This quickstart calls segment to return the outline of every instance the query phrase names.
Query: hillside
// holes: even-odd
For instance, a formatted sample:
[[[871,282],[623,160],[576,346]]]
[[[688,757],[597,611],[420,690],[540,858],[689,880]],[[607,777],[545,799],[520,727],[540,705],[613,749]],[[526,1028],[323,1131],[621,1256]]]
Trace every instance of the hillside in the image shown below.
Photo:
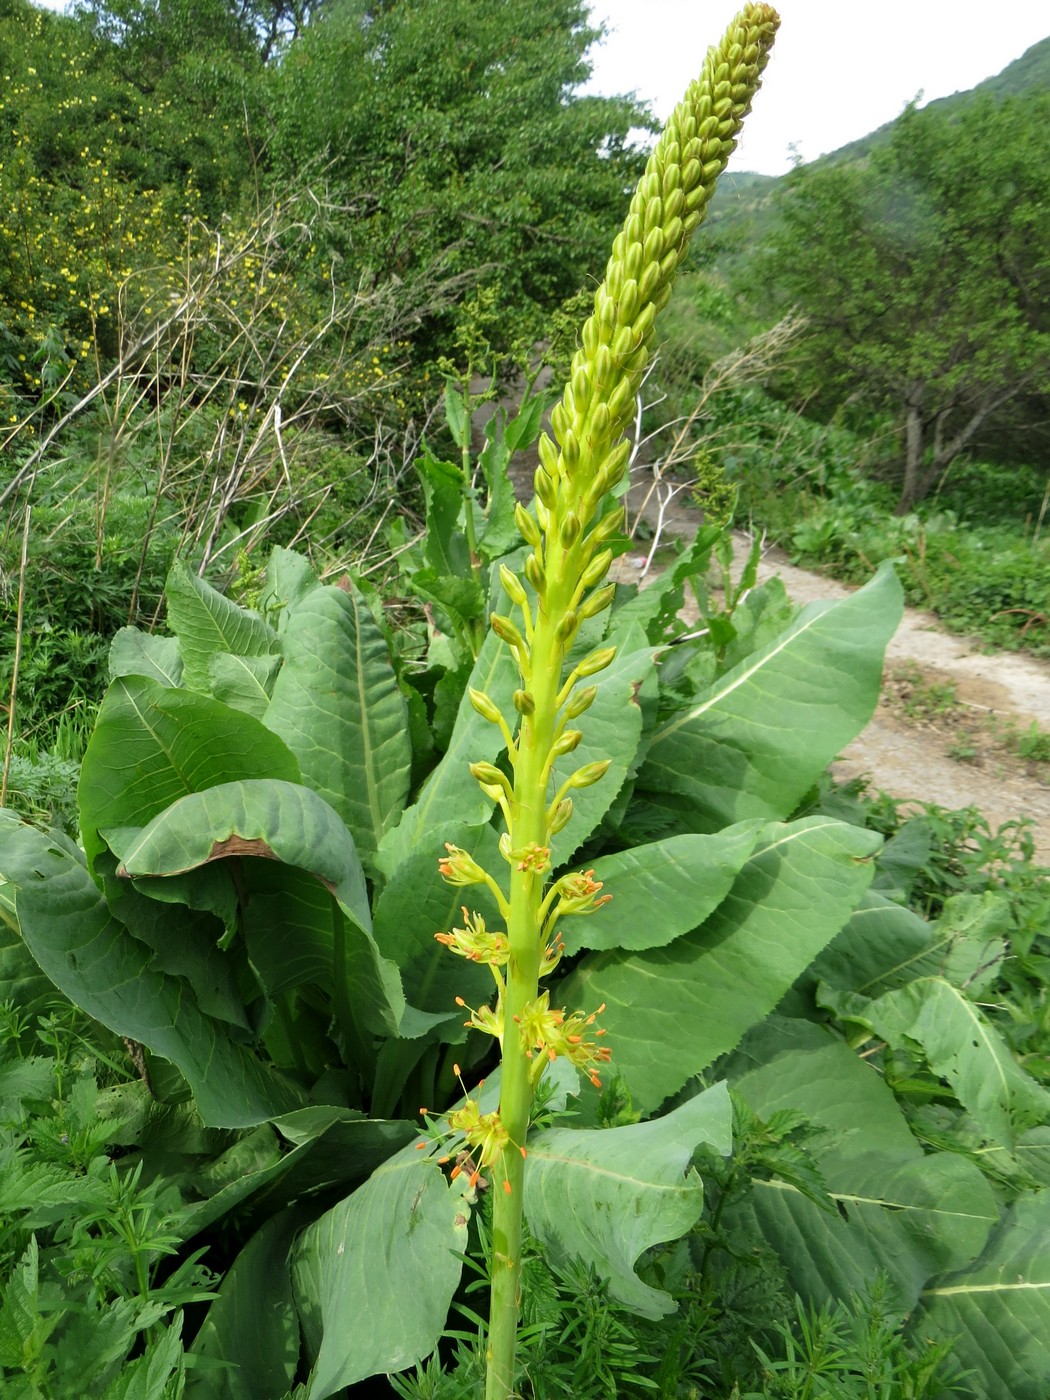
[[[772,200],[785,177],[769,176],[751,172],[729,173],[723,177],[712,205],[709,228],[717,234],[718,248],[717,262],[734,258],[762,240],[770,225]],[[985,80],[973,88],[931,101],[925,107],[950,114],[980,95],[991,94],[1000,99],[1050,89],[1050,40],[1049,36],[1033,46],[999,73]],[[897,118],[857,140],[846,144],[812,162],[816,166],[864,159],[878,146],[885,142],[896,123]]]

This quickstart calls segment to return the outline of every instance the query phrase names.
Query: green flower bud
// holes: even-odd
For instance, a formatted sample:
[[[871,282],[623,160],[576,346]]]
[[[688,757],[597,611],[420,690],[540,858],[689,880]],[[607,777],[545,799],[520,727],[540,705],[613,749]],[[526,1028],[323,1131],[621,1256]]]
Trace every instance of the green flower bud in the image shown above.
[[[597,441],[609,434],[611,427],[611,418],[606,402],[598,402],[591,411],[590,426],[593,441]]]
[[[619,301],[617,311],[618,326],[630,325],[634,320],[638,310],[639,304],[638,286],[637,282],[631,281],[626,283]]]
[[[492,723],[498,723],[501,718],[500,710],[493,700],[484,692],[468,687],[468,697],[473,708],[481,717]]]
[[[525,642],[519,630],[510,618],[493,613],[489,616],[492,629],[500,639],[515,647],[525,651]]]
[[[652,332],[656,317],[656,307],[651,301],[642,308],[634,323],[633,330],[639,340],[645,340]]]
[[[591,533],[591,538],[597,543],[604,543],[613,538],[620,532],[624,522],[625,514],[623,506],[616,506],[602,517],[596,524]]]
[[[643,224],[647,238],[653,229],[659,227],[663,221],[663,204],[658,191],[649,197],[645,205],[643,216]]]
[[[560,475],[558,463],[559,452],[557,446],[546,433],[542,433],[538,441],[537,447],[540,463],[547,475],[556,481]]]
[[[537,498],[550,510],[554,509],[557,498],[557,491],[554,483],[541,466],[534,473],[534,487]]]
[[[534,547],[540,543],[542,537],[538,524],[520,502],[515,505],[515,521],[519,531],[523,538],[529,545]]]
[[[499,569],[501,585],[511,601],[520,607],[524,607],[527,603],[527,594],[519,578],[506,565],[501,563]]]
[[[493,787],[511,793],[510,783],[506,775],[492,764],[487,762],[477,762],[469,764],[469,770],[472,777],[485,787]]]
[[[557,806],[549,822],[550,835],[555,835],[563,829],[571,818],[573,811],[573,803],[571,798],[564,798]]]
[[[630,380],[624,377],[616,386],[608,401],[608,407],[611,418],[615,421],[628,416],[633,416],[635,395],[635,389]]]
[[[572,548],[579,536],[581,528],[579,518],[571,511],[563,518],[560,528],[560,541],[565,549]]]
[[[616,656],[616,647],[605,647],[597,649],[588,655],[576,668],[579,676],[584,677],[592,675],[606,668]]]
[[[659,265],[651,263],[646,265],[639,281],[639,293],[640,299],[643,304],[648,302],[659,284],[660,278]]]
[[[610,584],[594,593],[582,603],[578,610],[578,614],[581,620],[595,616],[611,605],[615,592],[615,585]]]
[[[555,632],[556,640],[564,646],[569,644],[578,629],[579,621],[577,613],[572,610],[568,610],[558,624]]]
[[[578,747],[583,737],[581,730],[566,730],[552,746],[551,752],[553,756],[560,757],[572,752]]]
[[[585,363],[574,366],[571,383],[574,402],[578,411],[584,411],[589,400],[591,392],[591,384],[589,371]]]
[[[611,760],[602,760],[585,765],[574,773],[569,780],[572,787],[578,789],[588,787],[595,784],[603,778],[611,765]]]
[[[663,255],[666,247],[662,228],[654,226],[646,235],[644,246],[644,257],[647,264],[659,261]]]
[[[585,712],[593,703],[597,695],[597,686],[592,685],[575,691],[565,706],[565,714],[568,719],[575,719]]]
[[[675,216],[668,219],[663,230],[666,243],[669,248],[677,248],[683,238],[684,230],[683,222],[681,216]],[[684,208],[684,196],[682,202]]]
[[[546,588],[546,580],[541,562],[534,553],[527,558],[524,567],[524,571],[526,578],[538,595],[542,595]]]
[[[530,691],[519,689],[513,693],[513,703],[515,708],[521,715],[526,716],[531,715],[535,710],[535,700]]]
[[[611,549],[606,549],[595,555],[584,571],[581,577],[581,583],[585,589],[592,588],[604,578],[612,562],[613,557]]]

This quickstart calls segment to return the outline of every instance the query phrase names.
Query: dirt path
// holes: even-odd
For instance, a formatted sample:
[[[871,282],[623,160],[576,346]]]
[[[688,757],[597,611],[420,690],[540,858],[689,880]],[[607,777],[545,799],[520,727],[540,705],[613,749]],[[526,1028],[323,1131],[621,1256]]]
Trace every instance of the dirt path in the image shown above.
[[[1026,734],[1033,725],[1050,732],[1050,664],[1020,653],[982,654],[979,642],[944,632],[933,615],[908,608],[887,652],[886,678],[879,706],[865,731],[846,749],[832,771],[842,780],[866,774],[872,785],[899,798],[933,802],[952,809],[975,804],[993,827],[1022,816],[1032,818],[1039,858],[1050,865],[1050,763],[1027,760],[1016,752],[1017,736]],[[760,580],[778,573],[793,601],[803,604],[817,599],[846,596],[850,589],[835,581],[795,567],[775,548],[764,556],[759,572]]]
[[[1050,738],[1046,739],[1044,762],[1022,756],[1017,740],[1035,725],[1050,736],[1050,664],[1022,653],[983,654],[979,640],[945,632],[934,615],[907,608],[888,650],[881,701],[869,724],[831,768],[841,781],[864,776],[871,786],[904,801],[931,802],[950,809],[977,806],[993,828],[1022,817],[1032,820],[1037,859],[1050,866]],[[777,573],[796,603],[846,596],[852,589],[834,580],[793,566],[782,551],[770,547],[759,566],[759,582]],[[692,538],[701,522],[701,515],[681,497],[672,502],[661,525],[666,533]],[[656,522],[655,499],[642,480],[628,494],[632,517],[640,510],[652,526]],[[637,579],[644,556],[626,556],[620,561],[621,577]],[[517,471],[516,484],[523,500],[531,496],[531,467]],[[737,560],[746,558],[750,542],[742,536],[737,540]]]
[[[876,713],[863,733],[847,747],[831,770],[841,781],[865,775],[871,786],[899,799],[932,802],[951,809],[977,806],[993,828],[1020,817],[1031,818],[1038,859],[1050,866],[1050,761],[1038,761],[1018,753],[1019,738],[1028,734],[1033,724],[1050,735],[1050,664],[1021,653],[983,654],[980,641],[947,633],[932,614],[909,608],[888,650],[882,695]],[[783,552],[773,547],[763,554],[758,581],[779,574],[791,598],[799,604],[846,596],[852,589],[834,580],[793,566]],[[663,525],[669,534],[692,536],[701,520],[696,511],[675,501]],[[750,542],[741,536],[737,543],[737,560],[745,559]],[[626,577],[640,565],[637,557],[624,568]],[[1050,739],[1046,740],[1046,758],[1050,760]]]

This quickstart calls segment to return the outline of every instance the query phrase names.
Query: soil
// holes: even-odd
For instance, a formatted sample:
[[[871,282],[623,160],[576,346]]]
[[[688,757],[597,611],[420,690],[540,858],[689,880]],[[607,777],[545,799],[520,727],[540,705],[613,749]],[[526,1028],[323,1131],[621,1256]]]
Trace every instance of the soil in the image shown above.
[[[908,608],[888,649],[882,695],[871,722],[833,765],[832,772],[840,781],[864,776],[870,786],[903,800],[935,803],[951,810],[976,805],[993,829],[1022,817],[1031,820],[1037,859],[1050,866],[1050,664],[1022,653],[986,653],[980,641],[947,633],[932,614]],[[781,551],[772,547],[763,553],[758,581],[779,574],[790,597],[799,604],[846,596],[852,588],[822,575],[795,567]],[[693,535],[701,517],[690,507],[673,503],[663,523],[667,533]],[[638,575],[645,556],[627,556],[624,573]],[[751,541],[738,539],[737,559],[745,558]]]

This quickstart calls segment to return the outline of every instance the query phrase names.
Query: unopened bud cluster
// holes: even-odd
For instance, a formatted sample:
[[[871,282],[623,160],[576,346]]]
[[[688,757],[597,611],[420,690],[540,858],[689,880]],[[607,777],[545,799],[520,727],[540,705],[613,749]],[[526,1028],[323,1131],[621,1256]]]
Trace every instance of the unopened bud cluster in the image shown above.
[[[495,1004],[470,1011],[468,1027],[497,1039],[504,1055],[500,1113],[483,1115],[473,1099],[448,1117],[448,1127],[461,1133],[484,1166],[502,1160],[507,1145],[522,1148],[533,1094],[546,1062],[563,1055],[598,1084],[598,1068],[610,1059],[591,1016],[552,1009],[537,980],[553,970],[562,954],[557,921],[594,912],[609,900],[591,871],[552,878],[552,843],[573,815],[573,795],[606,777],[609,760],[567,764],[585,736],[575,725],[599,699],[602,675],[616,658],[615,646],[602,644],[580,656],[579,627],[610,609],[616,590],[607,580],[625,513],[611,498],[628,470],[629,444],[624,438],[652,349],[656,317],[669,299],[675,273],[728,158],[757,88],[779,23],[770,5],[748,2],[685,95],[647,163],[585,324],[564,393],[551,414],[552,434],[540,437],[532,506],[517,505],[515,519],[529,552],[520,574],[503,564],[498,575],[509,609],[491,614],[491,629],[508,649],[521,678],[508,714],[483,690],[469,689],[469,702],[480,717],[501,729],[507,763],[475,762],[469,768],[486,798],[500,808],[505,828],[499,848],[510,869],[500,880],[463,851],[449,845],[439,873],[452,885],[484,884],[492,892],[507,931],[492,931],[464,907],[464,926],[436,936],[453,952],[490,967],[496,986]],[[510,1193],[509,1169],[504,1161],[504,1188]]]

